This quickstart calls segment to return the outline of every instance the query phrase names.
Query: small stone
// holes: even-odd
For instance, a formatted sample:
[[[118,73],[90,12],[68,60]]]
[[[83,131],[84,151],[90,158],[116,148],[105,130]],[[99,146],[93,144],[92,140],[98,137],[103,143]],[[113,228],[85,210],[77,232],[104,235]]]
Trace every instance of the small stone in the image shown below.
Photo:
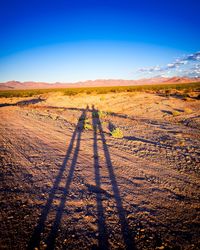
[[[161,250],[165,249],[165,246],[159,246],[161,247],[157,247],[156,249]]]
[[[9,216],[7,219],[9,220],[15,218],[13,216]]]

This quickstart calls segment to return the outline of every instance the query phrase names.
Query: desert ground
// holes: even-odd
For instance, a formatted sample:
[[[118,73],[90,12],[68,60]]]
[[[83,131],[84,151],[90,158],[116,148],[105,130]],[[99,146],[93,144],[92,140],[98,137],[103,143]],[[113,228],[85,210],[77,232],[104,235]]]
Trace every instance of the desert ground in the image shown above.
[[[0,249],[135,249],[143,250],[148,249],[200,249],[200,123],[200,101],[196,97],[197,93],[191,93],[190,97],[184,98],[180,95],[162,95],[140,92],[132,93],[80,94],[73,96],[67,96],[58,92],[25,98],[0,98],[0,110],[1,184],[0,188],[1,202],[1,221],[0,226],[1,236]],[[110,133],[117,128],[123,133],[123,138],[116,138]]]

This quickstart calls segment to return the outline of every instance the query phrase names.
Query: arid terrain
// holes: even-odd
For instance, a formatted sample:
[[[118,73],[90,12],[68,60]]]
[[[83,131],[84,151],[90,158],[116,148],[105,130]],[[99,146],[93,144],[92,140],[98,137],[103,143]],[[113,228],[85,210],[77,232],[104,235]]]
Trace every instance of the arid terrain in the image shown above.
[[[88,87],[92,87],[121,86],[137,86],[155,84],[159,84],[163,83],[168,84],[187,83],[192,82],[199,82],[200,78],[199,77],[195,78],[183,77],[158,77],[154,78],[150,78],[135,80],[111,79],[103,80],[105,79],[91,80],[81,82],[69,83],[58,83],[60,82],[52,83],[40,82],[36,82],[28,81],[30,82],[11,81],[0,83],[0,90],[10,90],[23,89],[21,90],[28,89],[38,89],[59,88],[73,88]]]
[[[0,113],[1,183],[0,189],[1,201],[1,222],[0,226],[1,236],[0,249],[126,249],[188,249],[200,249],[200,123],[200,102],[197,97],[199,93],[190,93],[190,97],[184,98],[180,95],[161,95],[153,93],[136,92],[132,93],[82,94],[71,96],[51,92],[42,95],[25,98],[0,98]],[[123,138],[115,138],[110,134],[117,127],[123,134]]]

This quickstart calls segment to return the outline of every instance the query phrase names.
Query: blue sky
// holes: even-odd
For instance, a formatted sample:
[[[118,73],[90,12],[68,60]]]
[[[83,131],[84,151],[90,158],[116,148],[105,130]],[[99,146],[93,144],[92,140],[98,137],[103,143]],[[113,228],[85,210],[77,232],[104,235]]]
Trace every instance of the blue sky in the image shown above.
[[[200,34],[199,30],[200,24],[200,0],[119,0],[81,0],[7,0],[0,2],[0,81],[16,80],[23,81],[72,82],[90,79],[134,79],[159,75],[168,76],[179,75],[200,76],[200,60],[198,52],[200,48]]]

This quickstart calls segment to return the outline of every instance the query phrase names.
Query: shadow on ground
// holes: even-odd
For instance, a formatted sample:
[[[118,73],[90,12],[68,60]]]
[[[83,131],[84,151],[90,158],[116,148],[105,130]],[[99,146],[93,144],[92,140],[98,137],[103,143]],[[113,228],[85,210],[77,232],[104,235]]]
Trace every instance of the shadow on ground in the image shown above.
[[[16,103],[12,104],[6,103],[0,104],[0,107],[11,106],[27,106],[27,105],[40,103],[41,102],[46,100],[44,99],[43,99],[39,97],[40,98],[36,98],[28,100],[20,101]]]
[[[110,154],[99,116],[92,117],[93,129],[93,163],[95,179],[95,186],[89,186],[91,193],[95,194],[96,199],[97,215],[98,237],[98,246],[95,246],[95,249],[109,249],[111,248],[109,240],[110,236],[108,231],[105,212],[105,208],[103,205],[103,194],[101,186],[100,159],[99,157],[100,143],[103,148],[103,153],[107,170],[109,175],[109,179],[112,190],[114,200],[116,207],[124,245],[124,249],[135,249],[134,239],[127,220],[125,211],[122,204],[122,200],[116,178]],[[62,191],[63,192],[57,210],[56,208],[54,219],[47,237],[45,241],[47,248],[45,249],[55,249],[56,241],[61,223],[64,210],[66,213],[66,204],[70,188],[73,181],[74,173],[78,160],[81,143],[81,138],[83,130],[84,119],[86,118],[86,114],[89,110],[88,105],[82,112],[71,138],[67,152],[56,178],[55,179],[47,200],[42,210],[36,226],[32,234],[28,247],[28,249],[37,249],[39,246],[42,239],[42,235],[45,229],[45,223],[50,212],[53,207],[53,202],[56,197],[56,193],[63,178],[63,174],[68,164],[69,166],[68,174],[65,180],[65,186]],[[98,114],[98,109],[97,111],[93,105],[91,112]],[[69,158],[71,162],[69,165]]]

